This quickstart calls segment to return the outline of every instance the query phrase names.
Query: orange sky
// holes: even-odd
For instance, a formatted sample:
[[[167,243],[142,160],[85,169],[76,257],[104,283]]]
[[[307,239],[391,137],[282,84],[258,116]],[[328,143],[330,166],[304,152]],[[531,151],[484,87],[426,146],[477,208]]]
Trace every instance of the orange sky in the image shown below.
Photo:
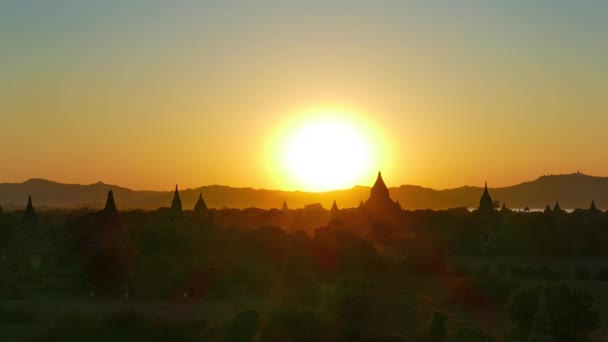
[[[606,128],[608,124],[608,45],[604,36],[608,28],[608,4],[596,2],[582,6],[563,1],[514,2],[507,4],[412,2],[401,4],[382,1],[344,7],[338,1],[291,5],[271,1],[210,5],[193,4],[178,6],[168,3],[151,1],[145,5],[109,1],[91,7],[79,4],[0,5],[0,45],[6,47],[0,67],[0,116],[2,156],[0,182],[19,182],[34,177],[73,183],[92,183],[102,181],[138,189],[171,189],[176,182],[183,188],[212,184],[266,188],[298,188],[298,184],[286,184],[267,151],[278,131],[300,112],[329,106],[357,114],[376,129],[388,149],[376,152],[387,158],[369,170],[382,169],[387,185],[414,184],[437,188],[482,184],[486,179],[491,186],[510,185],[548,174],[580,172],[608,176]],[[369,186],[375,178],[375,171],[358,182]]]

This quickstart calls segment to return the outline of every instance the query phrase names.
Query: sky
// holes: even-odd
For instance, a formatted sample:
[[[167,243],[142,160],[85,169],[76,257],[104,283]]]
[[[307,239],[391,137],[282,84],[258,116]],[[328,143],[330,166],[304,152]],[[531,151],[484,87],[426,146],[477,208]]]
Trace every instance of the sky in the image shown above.
[[[242,187],[296,189],[299,185],[285,183],[269,152],[277,134],[294,115],[319,108],[342,108],[374,126],[384,158],[370,169],[382,170],[387,185],[414,184],[441,189],[469,185],[507,186],[548,174],[580,172],[608,177],[608,36],[608,2],[599,0],[578,1],[353,1],[44,1],[0,1],[0,182],[20,182],[34,177],[84,185],[99,181],[139,189],[171,189],[176,182],[183,188],[219,184]],[[375,171],[358,182],[369,186],[376,176]]]

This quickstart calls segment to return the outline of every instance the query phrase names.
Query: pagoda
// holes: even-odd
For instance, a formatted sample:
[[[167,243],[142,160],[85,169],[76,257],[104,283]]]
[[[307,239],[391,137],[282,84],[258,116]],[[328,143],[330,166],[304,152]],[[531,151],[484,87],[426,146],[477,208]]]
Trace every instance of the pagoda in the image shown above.
[[[203,216],[207,214],[208,214],[208,207],[207,207],[205,202],[203,199],[202,194],[199,193],[199,197],[195,205],[193,210],[195,214],[202,217]],[[177,199],[179,202],[179,197]]]
[[[24,221],[34,222],[37,218],[36,215],[32,202],[31,196],[28,196],[28,202],[24,213],[23,220]]]
[[[105,206],[103,210],[103,213],[111,215],[117,215],[117,210],[112,190],[109,190],[108,193],[106,202]]]
[[[339,209],[335,200],[334,200],[333,204],[330,210],[331,217],[334,218],[338,215],[339,211]]]
[[[182,209],[182,203],[179,195],[178,186],[176,184],[175,188],[175,191],[174,196],[171,207],[172,211],[176,212],[177,213],[181,213]]]
[[[592,200],[589,210],[590,213],[595,214],[599,213],[600,211],[596,206],[594,200]]]
[[[557,213],[561,213],[563,211],[560,206],[558,201],[556,201],[553,209],[553,212]]]
[[[494,203],[489,193],[487,185],[486,181],[484,191],[480,199],[479,209],[477,210],[481,213],[489,213],[494,212]]]
[[[395,202],[391,199],[389,194],[389,190],[385,184],[382,177],[381,172],[378,172],[377,178],[375,183],[373,187],[371,188],[370,197],[363,205],[363,209],[365,209],[368,213],[381,214],[390,214],[398,212],[400,209],[400,205]]]

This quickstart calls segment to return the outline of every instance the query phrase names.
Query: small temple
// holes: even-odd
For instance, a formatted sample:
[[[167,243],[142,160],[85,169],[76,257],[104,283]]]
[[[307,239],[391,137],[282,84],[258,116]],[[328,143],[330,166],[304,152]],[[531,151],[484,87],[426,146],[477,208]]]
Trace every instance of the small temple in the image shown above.
[[[193,210],[196,215],[206,215],[208,212],[208,208],[204,200],[203,199],[202,194],[199,194],[199,196],[197,202],[195,203],[194,210]],[[179,201],[179,196],[178,199]]]
[[[489,213],[494,212],[494,203],[492,198],[489,193],[487,185],[486,181],[484,191],[480,199],[478,212],[483,213]]]
[[[600,211],[596,206],[594,200],[592,200],[589,210],[590,213],[599,213]]]
[[[176,184],[175,189],[175,191],[174,196],[171,207],[172,210],[177,213],[181,213],[182,211],[182,203],[179,194],[178,187]]]
[[[554,212],[562,212],[562,210],[560,206],[558,201],[556,201],[553,209]]]
[[[379,172],[375,183],[371,189],[370,197],[362,206],[366,211],[370,213],[381,214],[386,214],[395,213],[402,209],[399,203],[392,200],[389,193],[389,190],[382,178],[381,172]]]
[[[106,202],[105,206],[103,210],[104,213],[112,215],[117,215],[117,209],[114,198],[112,190],[109,190],[108,193]]]
[[[282,210],[284,212],[288,211],[289,209],[285,200],[282,205],[281,211]]]
[[[28,200],[26,208],[24,213],[23,220],[24,221],[28,221],[33,222],[31,221],[36,221],[37,218],[36,215],[32,202],[32,200],[31,196],[28,196]]]
[[[330,210],[330,213],[332,217],[334,217],[339,214],[339,209],[335,200],[334,200],[333,204]]]

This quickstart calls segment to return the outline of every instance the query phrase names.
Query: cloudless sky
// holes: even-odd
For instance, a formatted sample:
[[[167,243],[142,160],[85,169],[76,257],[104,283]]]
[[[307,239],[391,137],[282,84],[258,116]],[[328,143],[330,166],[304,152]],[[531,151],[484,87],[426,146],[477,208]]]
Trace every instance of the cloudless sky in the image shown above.
[[[293,113],[326,105],[348,109],[375,123],[391,147],[391,165],[380,165],[388,185],[415,184],[438,188],[483,184],[484,179],[492,186],[504,186],[536,178],[543,174],[577,172],[608,176],[608,1],[602,1],[318,1],[20,1],[0,1],[0,182],[19,182],[35,176],[70,183],[108,182],[138,189],[169,189],[177,182],[182,188],[211,184],[273,188],[281,187],[268,163],[267,146],[270,138]],[[376,175],[372,174],[362,182],[371,183]]]

